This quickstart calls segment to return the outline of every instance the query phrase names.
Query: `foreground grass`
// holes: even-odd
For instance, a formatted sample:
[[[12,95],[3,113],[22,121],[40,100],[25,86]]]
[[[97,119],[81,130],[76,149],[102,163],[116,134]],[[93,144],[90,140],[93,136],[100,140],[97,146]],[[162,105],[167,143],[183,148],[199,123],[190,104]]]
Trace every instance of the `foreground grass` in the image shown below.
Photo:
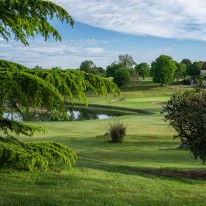
[[[140,169],[154,169],[177,170],[187,169],[191,170],[196,169],[205,169],[199,161],[195,161],[187,151],[182,151],[176,149],[180,142],[172,139],[174,131],[163,122],[161,115],[145,116],[140,115],[136,116],[131,116],[117,117],[116,120],[127,122],[128,128],[128,133],[125,141],[119,144],[111,143],[109,138],[103,136],[107,129],[108,124],[111,120],[72,122],[38,123],[49,131],[46,135],[39,135],[33,138],[23,137],[19,138],[25,141],[54,141],[65,144],[77,152],[79,158],[76,165],[71,171],[67,171],[66,168],[62,171],[38,172],[31,173],[6,170],[0,170],[0,183],[1,187],[0,200],[0,205],[106,205],[206,205],[205,199],[206,189],[204,180],[194,180],[176,176],[166,176],[141,172]]]
[[[161,105],[150,103],[167,99],[173,90],[169,88],[158,88],[146,91],[122,92],[126,98],[120,102],[114,102],[117,106],[123,104],[127,107],[134,108],[138,108],[137,105],[157,112],[155,115],[129,115],[106,120],[73,122],[41,122],[32,124],[44,127],[49,131],[45,134],[39,134],[32,138],[21,136],[19,138],[24,141],[53,141],[67,145],[77,153],[78,157],[76,166],[70,171],[64,168],[47,172],[36,172],[32,173],[10,170],[8,169],[0,170],[0,183],[1,187],[0,200],[0,205],[23,206],[30,205],[34,206],[51,205],[70,205],[74,206],[78,205],[109,205],[113,206],[150,205],[206,205],[206,193],[205,180],[200,180],[188,179],[181,175],[166,175],[159,173],[152,172],[150,171],[199,170],[205,170],[200,161],[195,161],[189,152],[176,149],[180,144],[179,140],[173,140],[174,130],[162,121],[163,116],[158,113],[161,109]],[[127,135],[124,142],[117,144],[111,143],[109,138],[104,136],[110,122],[117,120],[127,124]],[[95,103],[103,103],[103,99],[95,97],[89,99]],[[109,104],[110,100],[106,100],[105,104]]]

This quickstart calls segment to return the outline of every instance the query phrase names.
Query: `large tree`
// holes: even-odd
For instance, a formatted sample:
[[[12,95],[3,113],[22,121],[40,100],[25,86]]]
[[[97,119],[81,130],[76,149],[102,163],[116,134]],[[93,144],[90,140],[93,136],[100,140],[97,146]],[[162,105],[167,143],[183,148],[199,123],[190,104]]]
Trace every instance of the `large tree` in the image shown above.
[[[44,129],[19,122],[4,117],[5,108],[9,108],[11,112],[15,111],[22,115],[28,113],[31,108],[43,107],[57,118],[64,116],[68,118],[66,111],[65,103],[74,101],[74,99],[87,102],[85,92],[89,89],[98,94],[105,95],[110,91],[119,95],[119,91],[115,84],[108,80],[95,75],[86,73],[79,71],[63,71],[58,68],[50,70],[36,69],[31,70],[21,65],[3,60],[0,60],[0,128],[8,135],[9,131],[19,134],[32,135],[36,131],[44,131]],[[43,36],[46,41],[51,35],[57,40],[61,40],[61,37],[56,29],[50,25],[49,20],[55,17],[61,21],[65,21],[73,26],[73,19],[69,16],[68,12],[61,7],[49,1],[41,0],[0,0],[0,35],[8,41],[12,34],[16,40],[20,40],[25,45],[29,45],[27,37],[39,34]],[[0,167],[6,166],[29,170],[40,169],[47,170],[48,166],[53,165],[57,162],[62,162],[70,166],[75,162],[76,156],[68,147],[55,143],[24,143],[12,138],[5,139],[0,137]]]
[[[172,58],[172,57],[164,55],[160,55],[153,63],[152,61],[152,69],[153,81],[157,83],[160,83],[162,87],[165,84],[170,83],[174,81],[174,76],[176,68],[175,62]]]
[[[7,119],[3,117],[3,112],[5,111],[5,107],[10,107],[11,111],[19,112],[22,116],[30,111],[28,110],[32,107],[35,109],[39,107],[43,107],[55,115],[57,119],[63,116],[67,117],[65,103],[73,103],[75,100],[88,102],[85,93],[88,89],[93,91],[95,94],[105,95],[109,92],[113,92],[115,94],[119,94],[119,90],[111,81],[96,75],[75,70],[68,70],[54,69],[50,70],[42,69],[29,69],[21,65],[10,62],[4,60],[0,60],[0,126],[6,133],[10,130],[18,134],[22,133],[28,135],[32,135],[34,131],[41,129],[38,128]]]

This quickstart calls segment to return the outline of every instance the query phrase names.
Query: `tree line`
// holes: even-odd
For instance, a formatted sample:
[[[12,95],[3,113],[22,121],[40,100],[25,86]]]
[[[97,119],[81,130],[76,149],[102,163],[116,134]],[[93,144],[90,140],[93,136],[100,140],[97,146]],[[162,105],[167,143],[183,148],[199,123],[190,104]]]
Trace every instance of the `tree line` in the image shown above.
[[[101,67],[97,67],[92,60],[86,60],[81,63],[79,69],[82,71],[99,75],[106,77],[112,77],[114,82],[120,87],[126,84],[130,81],[131,77],[144,78],[149,76],[153,78],[153,82],[159,83],[162,85],[175,82],[175,81],[184,84],[190,84],[190,79],[194,79],[200,75],[200,71],[206,66],[203,61],[196,61],[192,62],[192,61],[188,59],[184,59],[180,62],[175,61],[172,57],[165,55],[161,55],[154,60],[150,66],[148,63],[144,62],[138,64],[134,61],[133,57],[129,54],[123,54],[118,56],[118,60],[109,65],[105,69]]]

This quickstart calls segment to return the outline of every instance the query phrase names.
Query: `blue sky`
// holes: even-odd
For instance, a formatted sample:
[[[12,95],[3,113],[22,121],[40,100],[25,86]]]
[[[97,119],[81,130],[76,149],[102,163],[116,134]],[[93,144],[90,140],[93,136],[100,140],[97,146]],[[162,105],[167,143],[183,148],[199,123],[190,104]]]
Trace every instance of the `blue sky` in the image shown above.
[[[26,47],[12,39],[8,43],[0,38],[0,58],[5,59],[23,64],[29,67],[33,67],[37,65],[47,68],[55,66],[59,66],[63,68],[78,68],[81,62],[85,60],[93,60],[97,66],[105,67],[113,62],[118,60],[118,54],[130,53],[137,63],[145,62],[150,63],[162,54],[172,56],[176,61],[180,61],[184,58],[188,58],[194,61],[206,61],[206,0],[131,0],[120,0],[116,1],[112,0],[52,0],[56,3],[62,6],[67,10],[75,20],[75,24],[73,29],[68,25],[55,21],[51,22],[59,31],[62,36],[62,42],[56,42],[52,39],[46,42],[41,37],[37,37],[33,40],[30,40],[30,46]]]

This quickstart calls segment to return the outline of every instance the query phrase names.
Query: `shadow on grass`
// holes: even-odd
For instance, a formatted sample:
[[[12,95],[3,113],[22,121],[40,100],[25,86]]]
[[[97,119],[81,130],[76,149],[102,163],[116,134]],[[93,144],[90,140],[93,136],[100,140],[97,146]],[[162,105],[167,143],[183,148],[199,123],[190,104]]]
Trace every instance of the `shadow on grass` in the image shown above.
[[[142,176],[148,178],[152,178],[156,177],[157,178],[170,179],[174,179],[178,180],[182,182],[188,182],[191,180],[206,180],[206,169],[199,169],[195,170],[189,169],[185,169],[165,168],[151,168],[137,167],[121,165],[114,165],[109,163],[99,162],[96,165],[93,161],[93,164],[87,164],[87,162],[83,163],[82,161],[81,165],[78,165],[78,167],[102,170],[107,172],[125,174]]]

